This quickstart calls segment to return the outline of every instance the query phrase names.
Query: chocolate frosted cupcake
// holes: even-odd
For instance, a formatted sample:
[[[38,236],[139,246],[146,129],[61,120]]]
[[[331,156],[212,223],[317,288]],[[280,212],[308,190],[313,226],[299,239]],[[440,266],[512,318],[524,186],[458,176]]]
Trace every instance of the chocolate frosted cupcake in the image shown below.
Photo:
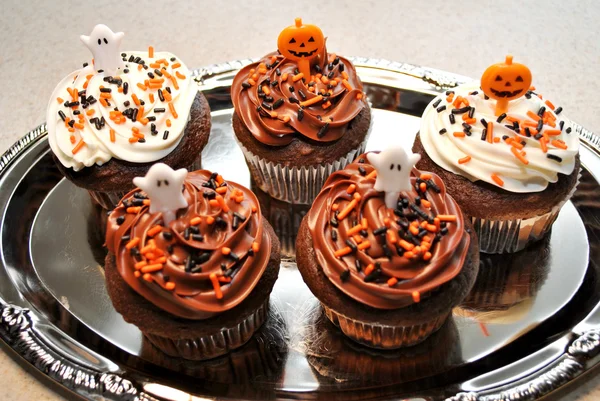
[[[544,99],[530,88],[531,74],[525,66],[512,62],[510,55],[504,63],[496,64],[487,69],[480,82],[466,84],[435,98],[426,108],[413,150],[424,155],[418,167],[438,174],[445,182],[449,192],[456,200],[465,214],[470,217],[479,236],[481,251],[489,253],[515,252],[538,240],[548,233],[560,209],[575,191],[580,170],[578,134],[573,131],[572,124],[561,115],[563,109]]]
[[[269,296],[279,272],[279,243],[270,226],[262,216],[256,198],[250,190],[232,182],[225,182],[219,175],[203,170],[186,174],[185,169],[174,171],[162,163],[151,168],[145,178],[136,179],[135,184],[142,188],[128,193],[108,219],[106,242],[109,251],[105,267],[108,292],[115,308],[128,322],[136,325],[150,342],[169,355],[197,360],[216,357],[243,345],[262,324],[267,316]]]
[[[321,302],[328,318],[353,340],[375,348],[396,348],[420,343],[444,323],[454,307],[462,301],[472,287],[478,270],[479,258],[477,239],[454,200],[447,194],[444,184],[436,175],[420,172],[412,167],[419,155],[407,156],[402,148],[376,153],[367,153],[341,171],[334,173],[327,181],[301,225],[297,241],[297,263],[304,280],[312,292]]]
[[[341,169],[363,151],[371,123],[371,115],[361,83],[351,62],[345,58],[327,52],[323,35],[320,29],[313,25],[302,25],[301,19],[296,19],[296,25],[283,30],[278,41],[279,52],[269,54],[256,63],[248,65],[237,74],[232,84],[231,95],[235,111],[232,122],[236,137],[243,151],[252,176],[258,187],[275,198],[289,202],[310,204],[329,175],[335,171]]]
[[[192,80],[191,73],[179,58],[168,52],[156,52],[150,47],[147,52],[120,52],[119,47],[124,33],[114,33],[105,25],[97,25],[89,36],[82,36],[82,40],[94,56],[93,61],[66,76],[56,87],[50,99],[47,111],[48,139],[58,167],[65,177],[79,187],[89,190],[94,200],[107,209],[114,208],[122,196],[133,188],[131,179],[145,174],[154,162],[160,161],[174,168],[187,168],[194,170],[200,167],[200,154],[208,139],[211,126],[209,104]]]

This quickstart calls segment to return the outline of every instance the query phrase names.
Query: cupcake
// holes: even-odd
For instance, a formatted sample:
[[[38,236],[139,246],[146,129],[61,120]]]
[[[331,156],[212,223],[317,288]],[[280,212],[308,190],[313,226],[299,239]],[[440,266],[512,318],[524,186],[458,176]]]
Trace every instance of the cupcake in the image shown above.
[[[328,180],[301,224],[296,245],[298,269],[312,293],[319,299],[328,318],[353,340],[371,347],[389,349],[413,345],[422,341],[442,326],[454,307],[464,299],[474,283],[479,263],[478,243],[470,223],[464,218],[457,204],[446,192],[445,186],[438,176],[416,170],[413,166],[419,155],[407,155],[402,148],[391,148],[380,153],[367,153],[341,171],[334,173]]]
[[[371,112],[364,93],[362,84],[352,63],[347,59],[327,51],[323,34],[318,27],[302,23],[301,19],[296,19],[296,25],[283,29],[278,40],[279,52],[274,52],[240,70],[232,82],[231,95],[235,111],[232,118],[233,129],[244,154],[253,179],[259,188],[279,200],[296,203],[310,204],[330,174],[344,167],[363,151],[371,124]]]
[[[531,73],[526,66],[512,62],[512,56],[507,56],[505,63],[494,64],[487,69],[479,82],[462,85],[437,97],[426,107],[413,150],[424,155],[417,167],[436,173],[441,177],[463,211],[472,221],[479,238],[481,251],[489,253],[515,252],[544,237],[549,231],[561,207],[573,194],[577,185],[580,168],[578,135],[573,130],[571,122],[562,117],[562,109],[535,92],[531,85]]]
[[[175,171],[163,164],[155,164],[145,177],[137,177],[134,182],[139,188],[127,194],[108,218],[106,240],[108,251],[105,266],[107,290],[115,308],[127,322],[136,325],[150,342],[168,355],[196,360],[215,358],[243,345],[263,323],[268,313],[269,296],[279,272],[279,243],[271,227],[262,216],[257,200],[252,192],[238,184],[224,181],[220,175],[203,170],[187,173],[185,169]]]
[[[64,78],[56,87],[50,99],[47,111],[47,126],[49,143],[57,165],[63,175],[77,186],[88,190],[94,200],[107,210],[114,208],[122,196],[133,188],[132,178],[144,175],[155,162],[160,161],[174,168],[188,168],[192,170],[199,168],[200,154],[208,139],[211,126],[209,104],[192,79],[191,72],[179,58],[168,52],[155,52],[151,46],[146,52],[120,52],[119,48],[124,33],[114,33],[105,25],[97,25],[89,36],[81,36],[82,40],[93,54],[93,60]]]

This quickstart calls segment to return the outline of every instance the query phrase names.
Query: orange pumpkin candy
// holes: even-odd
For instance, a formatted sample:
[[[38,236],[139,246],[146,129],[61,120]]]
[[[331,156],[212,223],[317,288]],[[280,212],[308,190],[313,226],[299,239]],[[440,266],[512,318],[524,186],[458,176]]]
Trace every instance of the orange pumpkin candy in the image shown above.
[[[289,59],[296,61],[300,71],[307,79],[310,75],[310,60],[320,54],[324,46],[325,39],[320,28],[315,25],[307,24],[302,24],[302,18],[295,18],[295,25],[289,26],[282,30],[278,38],[278,49],[283,56]]]
[[[509,101],[517,99],[525,94],[531,85],[532,79],[532,74],[528,67],[519,63],[513,63],[513,56],[507,55],[504,63],[493,64],[485,70],[481,78],[481,88],[485,94],[489,97],[497,100],[496,107],[496,116],[506,112]]]

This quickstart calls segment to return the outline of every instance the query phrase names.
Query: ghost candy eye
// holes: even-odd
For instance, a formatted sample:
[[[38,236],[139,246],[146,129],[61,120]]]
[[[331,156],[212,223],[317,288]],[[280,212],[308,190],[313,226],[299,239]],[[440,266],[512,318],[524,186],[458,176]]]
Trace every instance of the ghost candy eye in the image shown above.
[[[98,45],[101,45],[101,39],[98,39]]]
[[[157,180],[157,187],[160,187],[161,185],[161,180]]]
[[[393,162],[390,166],[390,170],[393,170],[394,169],[394,165]]]
[[[165,185],[168,186],[169,184],[168,180],[164,180]]]
[[[399,164],[397,164],[397,170],[400,171],[401,171],[401,165]]]
[[[105,44],[108,44],[108,42],[106,38],[103,39]]]

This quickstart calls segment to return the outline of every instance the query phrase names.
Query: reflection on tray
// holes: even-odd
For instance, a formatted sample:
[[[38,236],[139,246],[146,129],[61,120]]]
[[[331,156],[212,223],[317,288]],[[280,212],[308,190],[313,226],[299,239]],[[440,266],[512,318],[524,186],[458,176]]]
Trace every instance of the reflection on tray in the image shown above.
[[[274,199],[269,195],[262,191],[252,182],[251,188],[256,195],[261,207],[262,212],[272,226],[280,241],[281,245],[281,252],[282,256],[295,257],[295,245],[297,232],[303,217],[310,210],[310,205],[297,204],[293,204]]]
[[[355,343],[344,336],[322,313],[316,313],[315,323],[310,325],[306,341],[306,353],[308,361],[322,386],[340,390],[367,386],[404,383],[435,376],[448,370],[462,362],[458,331],[452,317],[435,333],[424,342],[412,347],[386,351],[367,348]]]
[[[550,235],[548,237],[520,252],[508,254],[480,254],[480,269],[475,285],[467,297],[454,313],[458,315],[475,317],[480,322],[510,323],[518,320],[528,312],[531,306],[531,299],[536,296],[548,276],[551,261],[550,254]]]

